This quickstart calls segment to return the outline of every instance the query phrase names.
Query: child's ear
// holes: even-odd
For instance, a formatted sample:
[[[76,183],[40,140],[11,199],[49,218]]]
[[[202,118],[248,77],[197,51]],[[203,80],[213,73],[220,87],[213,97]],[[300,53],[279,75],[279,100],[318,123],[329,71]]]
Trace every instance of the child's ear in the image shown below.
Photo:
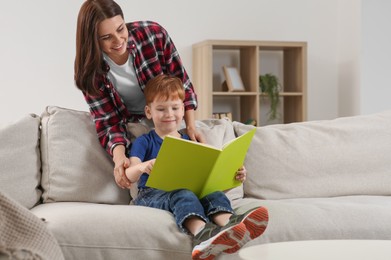
[[[144,111],[145,109],[145,114],[147,118],[148,119],[152,119],[151,110],[149,106],[147,105],[146,104]]]

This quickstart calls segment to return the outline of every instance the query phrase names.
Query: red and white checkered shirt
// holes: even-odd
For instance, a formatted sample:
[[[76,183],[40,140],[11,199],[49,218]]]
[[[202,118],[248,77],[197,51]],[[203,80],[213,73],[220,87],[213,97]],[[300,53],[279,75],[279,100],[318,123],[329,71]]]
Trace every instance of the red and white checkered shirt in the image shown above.
[[[182,63],[178,53],[170,37],[165,29],[157,23],[149,21],[139,21],[126,24],[129,31],[128,49],[130,53],[134,58],[134,66],[137,78],[142,91],[149,80],[162,73],[176,76],[182,80],[185,91],[185,97],[184,104],[186,109],[197,109],[197,98],[192,84]],[[101,144],[111,156],[114,147],[119,144],[122,144],[129,149],[130,141],[127,135],[126,126],[126,122],[137,122],[141,115],[132,115],[125,106],[123,101],[107,75],[110,68],[107,64],[107,72],[103,75],[98,76],[95,83],[99,90],[99,94],[92,96],[83,92],[85,99],[89,106],[91,114],[95,124],[98,137]]]

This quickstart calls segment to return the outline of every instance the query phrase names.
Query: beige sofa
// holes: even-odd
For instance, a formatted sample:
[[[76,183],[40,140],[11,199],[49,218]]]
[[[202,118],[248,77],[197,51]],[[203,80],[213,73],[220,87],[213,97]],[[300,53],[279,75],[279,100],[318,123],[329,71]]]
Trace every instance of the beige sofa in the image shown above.
[[[245,161],[248,172],[248,179],[244,185],[233,190],[228,193],[234,207],[240,213],[253,206],[266,206],[269,211],[269,224],[264,234],[246,245],[295,240],[328,239],[391,239],[391,110],[381,113],[364,116],[349,117],[330,120],[266,126],[258,128]],[[119,189],[114,182],[112,175],[112,160],[99,145],[89,113],[56,107],[47,107],[41,116],[29,115],[11,124],[0,126],[0,190],[39,218],[45,218],[44,226],[56,239],[65,259],[190,259],[191,238],[179,231],[171,214],[164,211],[131,205],[131,195],[128,190]],[[197,121],[197,125],[207,138],[209,143],[219,146],[231,139],[249,130],[251,126],[222,119]],[[136,136],[148,130],[139,124],[129,124],[130,135]],[[217,259],[239,259],[238,253],[230,255],[222,254]]]

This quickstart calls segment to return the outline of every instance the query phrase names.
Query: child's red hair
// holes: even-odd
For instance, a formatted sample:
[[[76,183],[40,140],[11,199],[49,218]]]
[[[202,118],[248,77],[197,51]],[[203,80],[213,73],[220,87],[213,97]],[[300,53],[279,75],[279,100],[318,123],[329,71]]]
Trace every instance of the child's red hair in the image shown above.
[[[176,99],[178,98],[183,101],[185,97],[185,93],[183,85],[181,80],[177,77],[164,74],[161,74],[148,81],[144,89],[144,93],[147,106],[155,100],[162,100],[166,101],[172,99]]]

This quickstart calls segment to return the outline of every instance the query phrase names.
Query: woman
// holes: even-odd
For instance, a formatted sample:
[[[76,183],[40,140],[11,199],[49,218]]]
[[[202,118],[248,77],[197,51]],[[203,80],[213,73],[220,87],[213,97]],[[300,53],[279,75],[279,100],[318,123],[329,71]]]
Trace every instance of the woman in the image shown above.
[[[87,0],[81,7],[78,16],[76,38],[75,79],[76,85],[83,93],[94,121],[100,143],[113,158],[114,166],[114,177],[118,186],[122,188],[130,188],[131,183],[126,177],[124,169],[129,166],[129,160],[126,155],[130,142],[127,136],[126,122],[143,122],[145,118],[144,112],[145,100],[143,89],[149,80],[162,73],[173,75],[180,78],[185,90],[185,119],[187,132],[191,139],[204,142],[203,137],[196,131],[194,111],[197,107],[197,98],[189,78],[183,66],[178,53],[166,30],[156,23],[148,21],[125,24],[123,12],[118,4],[111,0]]]

